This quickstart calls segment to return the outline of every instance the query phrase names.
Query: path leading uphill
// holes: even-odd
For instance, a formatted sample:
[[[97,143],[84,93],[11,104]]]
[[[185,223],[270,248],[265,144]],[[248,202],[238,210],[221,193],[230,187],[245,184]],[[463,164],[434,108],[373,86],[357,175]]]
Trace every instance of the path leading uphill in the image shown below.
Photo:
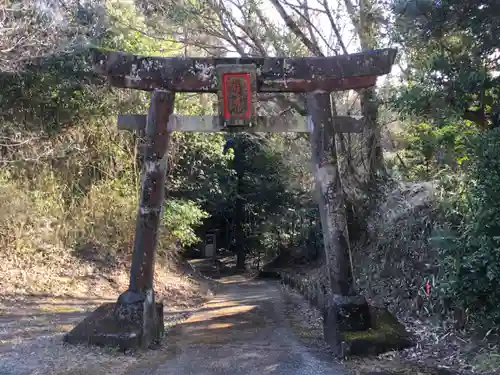
[[[289,326],[289,322],[285,314],[283,296],[277,283],[258,280],[248,280],[241,276],[229,276],[218,280],[221,284],[216,297],[208,303],[196,310],[190,318],[170,331],[166,339],[166,346],[160,350],[164,353],[148,363],[143,363],[127,372],[127,375],[286,375],[345,375],[347,371],[327,355],[309,349],[299,342]]]

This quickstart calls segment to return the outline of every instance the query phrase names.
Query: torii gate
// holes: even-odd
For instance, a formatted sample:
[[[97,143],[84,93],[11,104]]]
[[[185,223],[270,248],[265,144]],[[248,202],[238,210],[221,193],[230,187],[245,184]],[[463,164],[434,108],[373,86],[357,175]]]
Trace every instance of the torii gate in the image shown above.
[[[119,116],[119,129],[144,131],[145,141],[141,191],[130,275],[129,289],[120,295],[116,303],[102,305],[64,337],[66,342],[146,348],[163,337],[163,305],[154,301],[153,280],[156,242],[164,198],[169,138],[172,131],[281,132],[311,132],[312,158],[315,168],[315,177],[320,193],[319,201],[326,257],[332,289],[331,305],[325,313],[325,337],[334,351],[338,352],[340,342],[337,325],[357,329],[369,329],[369,319],[364,298],[355,295],[347,249],[348,238],[341,190],[334,144],[330,141],[332,132],[362,132],[362,120],[332,115],[330,92],[336,91],[367,88],[375,85],[377,77],[389,73],[396,57],[396,49],[380,49],[361,53],[328,57],[258,58],[183,58],[143,57],[117,52],[94,52],[94,71],[108,78],[109,82],[116,87],[153,91],[148,115]],[[288,115],[267,118],[257,116],[255,110],[257,92],[278,93],[307,93],[307,117]],[[219,114],[215,116],[181,116],[173,114],[175,92],[218,93]]]

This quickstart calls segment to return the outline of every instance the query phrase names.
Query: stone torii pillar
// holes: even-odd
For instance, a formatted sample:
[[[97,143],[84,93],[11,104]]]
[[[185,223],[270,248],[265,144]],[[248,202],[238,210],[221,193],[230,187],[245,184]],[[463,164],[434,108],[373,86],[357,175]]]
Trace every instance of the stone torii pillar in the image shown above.
[[[371,328],[371,322],[369,306],[363,295],[356,295],[351,266],[349,242],[344,199],[337,159],[337,153],[335,145],[334,133],[336,126],[335,119],[332,115],[331,97],[329,93],[310,93],[307,98],[308,109],[311,114],[311,138],[313,170],[318,192],[318,200],[328,276],[332,295],[328,297],[323,313],[324,325],[324,338],[337,356],[341,356],[345,353],[342,344],[344,332],[351,331],[363,331]]]
[[[348,239],[343,202],[333,144],[324,143],[325,135],[335,132],[360,132],[362,127],[362,120],[332,115],[330,92],[335,91],[366,88],[374,85],[378,76],[389,73],[396,55],[396,49],[383,49],[354,54],[329,57],[263,58],[174,58],[137,56],[123,53],[94,51],[94,70],[116,87],[153,91],[149,116],[139,115],[119,116],[118,125],[120,129],[140,131],[145,129],[146,136],[141,194],[133,252],[129,289],[121,294],[116,303],[101,306],[65,336],[65,341],[72,343],[85,342],[98,345],[117,344],[123,347],[146,347],[163,336],[163,305],[155,303],[153,284],[154,257],[165,187],[166,157],[169,135],[171,131],[282,132],[311,132],[315,178],[321,192],[319,202],[325,242],[325,250],[332,292],[331,301],[325,312],[325,337],[335,353],[340,353],[343,328],[364,329],[370,326],[366,314],[366,300],[353,294],[351,262],[345,262]],[[255,105],[257,92],[283,92],[308,93],[308,118],[289,114],[268,118],[256,116]],[[215,116],[182,116],[172,114],[175,92],[219,93],[219,114]]]
[[[173,112],[175,93],[167,90],[155,90],[151,97],[149,112],[145,119],[145,126],[140,133],[144,133],[145,139],[141,177],[141,188],[132,255],[129,289],[120,295],[116,304],[105,304],[101,306],[65,336],[64,340],[69,343],[86,343],[98,345],[117,345],[123,348],[139,347],[146,349],[154,342],[158,342],[164,335],[163,314],[163,303],[156,303],[153,287],[155,255],[158,231],[161,219],[165,192],[167,164],[167,152],[170,136],[168,129],[169,120]]]

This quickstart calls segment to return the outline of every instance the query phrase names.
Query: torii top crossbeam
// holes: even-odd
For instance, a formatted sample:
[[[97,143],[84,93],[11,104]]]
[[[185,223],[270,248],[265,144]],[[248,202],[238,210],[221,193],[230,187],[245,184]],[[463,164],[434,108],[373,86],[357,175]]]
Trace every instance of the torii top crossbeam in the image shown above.
[[[397,53],[397,49],[380,49],[353,54],[328,57],[276,57],[254,58],[190,58],[168,57],[150,57],[114,52],[94,51],[94,72],[107,77],[113,86],[118,87],[151,91],[157,89],[162,89],[179,92],[203,92],[218,93],[219,87],[217,65],[254,65],[256,74],[256,92],[301,92],[322,91],[327,92],[365,88],[375,85],[377,77],[389,73]]]

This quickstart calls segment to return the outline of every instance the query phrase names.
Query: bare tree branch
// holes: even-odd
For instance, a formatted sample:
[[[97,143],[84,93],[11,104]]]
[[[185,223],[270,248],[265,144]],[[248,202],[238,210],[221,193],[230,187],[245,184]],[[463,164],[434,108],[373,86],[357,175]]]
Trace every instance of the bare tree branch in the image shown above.
[[[19,70],[27,63],[33,60],[59,53],[71,52],[89,44],[91,38],[97,34],[102,26],[102,13],[98,5],[90,1],[84,9],[77,0],[68,0],[65,5],[63,2],[48,2],[38,3],[28,0],[0,0],[0,72],[13,72]],[[79,19],[78,11],[85,11],[91,19]]]
[[[285,23],[293,32],[304,44],[308,48],[310,52],[317,56],[324,56],[324,55],[319,46],[311,41],[302,31],[297,24],[286,12],[284,8],[278,0],[270,0],[282,18]]]
[[[323,0],[322,5],[324,6],[326,14],[330,22],[330,24],[340,46],[344,54],[347,54],[348,52],[336,23],[333,17],[333,15],[329,7],[328,2],[327,0]]]

